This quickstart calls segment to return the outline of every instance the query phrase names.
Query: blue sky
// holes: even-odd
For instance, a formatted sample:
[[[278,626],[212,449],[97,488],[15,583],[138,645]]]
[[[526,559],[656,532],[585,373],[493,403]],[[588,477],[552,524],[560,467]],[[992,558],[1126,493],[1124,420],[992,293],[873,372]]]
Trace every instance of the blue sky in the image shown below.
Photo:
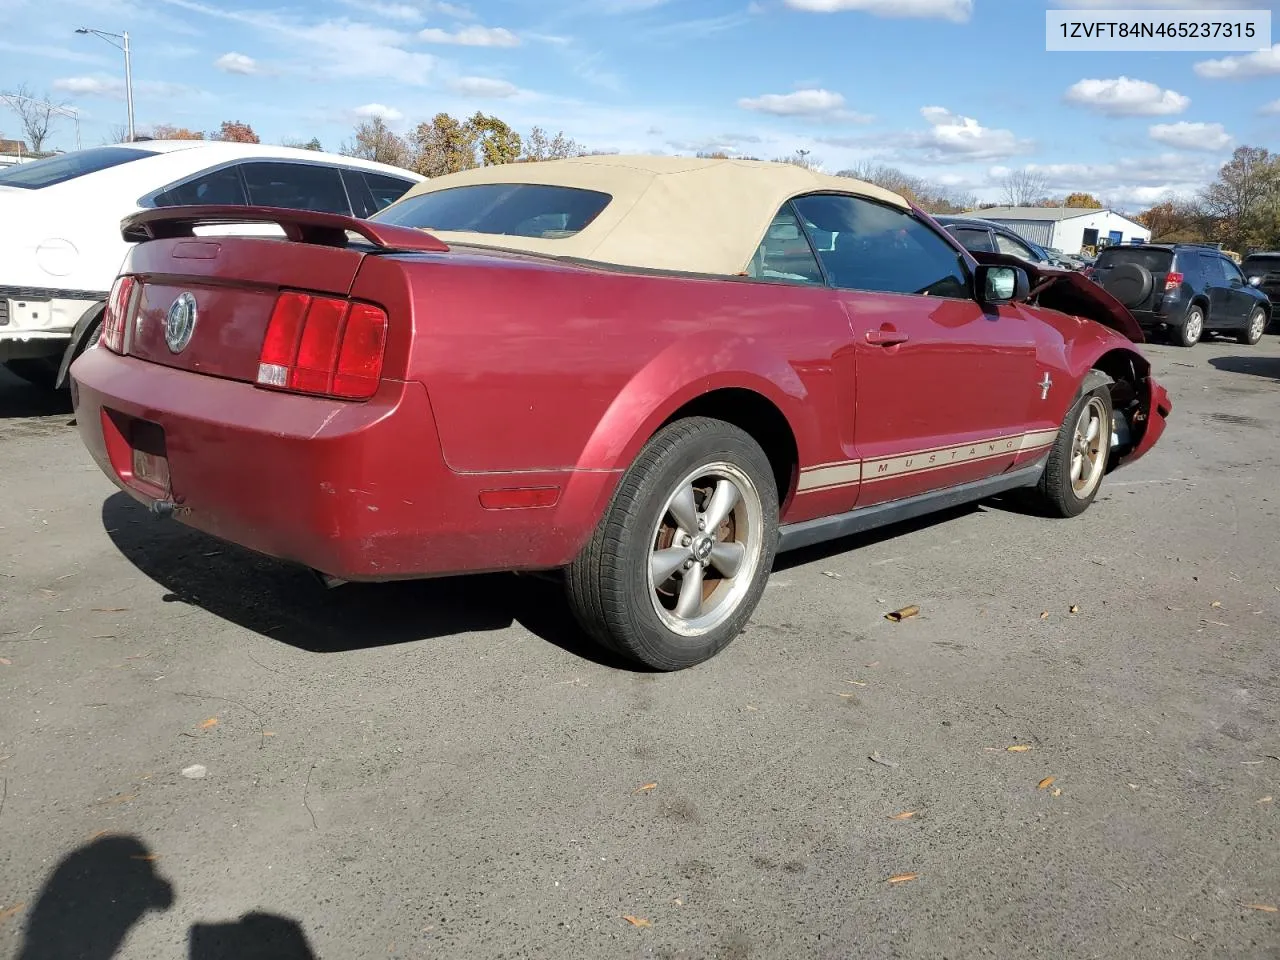
[[[360,117],[378,113],[400,131],[442,110],[458,115],[492,112],[523,133],[536,124],[595,149],[676,153],[719,148],[772,159],[802,149],[832,172],[862,161],[885,163],[997,200],[1002,172],[1031,165],[1048,175],[1051,191],[1087,190],[1121,206],[1140,207],[1168,192],[1192,192],[1242,143],[1280,148],[1280,44],[1259,53],[1046,53],[1044,10],[1051,8],[1270,8],[1280,32],[1279,0],[538,0],[0,0],[0,90],[24,83],[80,109],[83,145],[99,143],[124,120],[122,56],[103,41],[72,33],[79,26],[132,34],[137,126],[164,123],[213,130],[223,118],[249,122],[265,141],[318,136],[326,149],[337,149]],[[0,104],[0,132],[17,135],[16,117]],[[74,148],[74,126],[65,121],[53,145]]]

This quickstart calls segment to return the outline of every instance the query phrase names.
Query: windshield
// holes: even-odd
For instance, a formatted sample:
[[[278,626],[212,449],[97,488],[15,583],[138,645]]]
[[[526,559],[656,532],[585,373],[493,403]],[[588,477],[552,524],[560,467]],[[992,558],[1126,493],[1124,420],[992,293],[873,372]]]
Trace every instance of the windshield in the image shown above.
[[[97,147],[83,150],[16,165],[0,172],[0,185],[30,189],[38,189],[54,185],[147,156],[152,156],[155,152],[129,147]]]
[[[432,231],[456,231],[538,238],[560,238],[572,236],[590,224],[612,199],[609,194],[577,188],[532,184],[477,184],[424,193],[403,200],[373,215],[370,219]]]
[[[1097,257],[1096,268],[1102,270],[1113,268],[1121,264],[1135,264],[1143,267],[1152,272],[1168,272],[1173,255],[1169,250],[1149,248],[1128,248],[1118,247],[1105,249]]]

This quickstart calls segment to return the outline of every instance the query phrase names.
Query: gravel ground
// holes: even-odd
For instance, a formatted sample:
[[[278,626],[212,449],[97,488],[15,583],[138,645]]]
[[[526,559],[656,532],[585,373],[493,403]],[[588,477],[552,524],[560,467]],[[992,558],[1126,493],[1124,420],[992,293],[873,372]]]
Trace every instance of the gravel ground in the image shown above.
[[[1166,438],[1146,460],[1109,478],[1096,505],[1078,520],[1045,521],[990,503],[782,559],[750,629],[712,663],[674,675],[641,674],[600,656],[578,637],[552,584],[505,576],[323,590],[305,574],[147,516],[105,480],[81,448],[67,409],[4,377],[0,382],[0,954],[36,958],[602,958],[1280,957],[1280,569],[1280,342],[1271,334],[1255,349],[1224,342],[1148,348],[1177,405]],[[921,615],[893,624],[883,614],[910,603]]]

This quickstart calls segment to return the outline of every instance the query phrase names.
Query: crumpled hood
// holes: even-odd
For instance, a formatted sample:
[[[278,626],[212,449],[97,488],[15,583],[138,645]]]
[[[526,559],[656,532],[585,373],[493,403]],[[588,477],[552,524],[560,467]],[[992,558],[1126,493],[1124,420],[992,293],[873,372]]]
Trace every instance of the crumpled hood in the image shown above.
[[[1021,267],[1028,274],[1032,295],[1028,300],[1034,305],[1089,319],[1120,333],[1133,342],[1141,344],[1146,342],[1142,329],[1130,310],[1100,286],[1079,272],[1039,266],[1008,254],[970,251],[970,255],[980,263]]]

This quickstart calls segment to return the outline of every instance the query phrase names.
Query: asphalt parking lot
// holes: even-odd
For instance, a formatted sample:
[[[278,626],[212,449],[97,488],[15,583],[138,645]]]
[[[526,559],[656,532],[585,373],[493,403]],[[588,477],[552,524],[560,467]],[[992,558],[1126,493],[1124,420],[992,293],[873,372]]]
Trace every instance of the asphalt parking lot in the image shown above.
[[[1050,522],[992,502],[782,560],[750,629],[713,662],[678,675],[643,674],[602,658],[578,638],[552,584],[506,576],[324,590],[307,575],[146,515],[105,480],[80,447],[69,410],[0,374],[0,945],[21,959],[72,958],[658,957],[663,958],[1280,957],[1280,337],[1251,348],[1224,341],[1148,349],[1176,404],[1169,432],[1148,459],[1109,478],[1097,503],[1080,519]],[[883,614],[911,603],[920,616],[892,624]]]

